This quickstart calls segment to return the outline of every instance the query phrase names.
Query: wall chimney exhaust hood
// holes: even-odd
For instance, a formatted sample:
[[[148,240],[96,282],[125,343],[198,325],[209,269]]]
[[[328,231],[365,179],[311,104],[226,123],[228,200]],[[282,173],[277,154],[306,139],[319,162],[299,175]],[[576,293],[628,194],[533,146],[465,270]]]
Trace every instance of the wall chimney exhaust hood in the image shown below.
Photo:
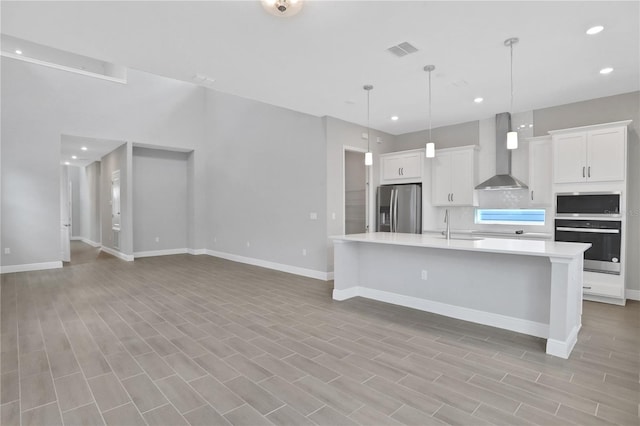
[[[508,113],[501,113],[496,115],[496,175],[478,185],[475,189],[482,190],[504,190],[527,189],[527,185],[522,182],[511,175],[511,151],[507,149],[507,134],[511,128],[511,115]]]

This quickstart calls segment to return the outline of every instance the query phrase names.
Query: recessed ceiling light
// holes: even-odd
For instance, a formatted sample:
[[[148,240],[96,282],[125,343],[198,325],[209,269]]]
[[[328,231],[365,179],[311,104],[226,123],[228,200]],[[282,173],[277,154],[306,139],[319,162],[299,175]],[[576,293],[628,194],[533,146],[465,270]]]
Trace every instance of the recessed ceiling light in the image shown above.
[[[66,165],[70,165],[70,162],[66,161],[63,163]]]
[[[602,30],[603,32],[604,27],[600,25],[599,25],[589,28],[586,32],[586,34],[590,35],[594,35],[600,33]]]
[[[80,150],[87,151],[88,148],[85,146],[84,146],[80,148],[82,149]]]
[[[610,74],[614,69],[610,67],[605,67],[607,68],[604,68],[599,71],[601,75],[602,74]]]
[[[391,119],[392,121],[396,121],[400,118],[397,116],[392,116]]]
[[[17,49],[16,51],[15,49],[15,53],[19,55],[21,55],[23,52],[21,50]]]
[[[475,103],[482,103],[484,99],[481,97],[476,97],[474,100]]]
[[[70,157],[75,160],[76,158],[77,160],[77,156],[73,155]]]
[[[529,124],[529,128],[533,128],[533,124]]]

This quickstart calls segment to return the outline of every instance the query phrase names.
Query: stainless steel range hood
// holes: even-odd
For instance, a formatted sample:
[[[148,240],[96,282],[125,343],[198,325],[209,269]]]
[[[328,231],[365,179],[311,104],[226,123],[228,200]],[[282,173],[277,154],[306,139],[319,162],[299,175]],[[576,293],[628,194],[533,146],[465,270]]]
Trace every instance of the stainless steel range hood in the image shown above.
[[[501,113],[496,115],[496,175],[478,185],[475,189],[482,190],[502,190],[527,189],[527,185],[522,182],[511,175],[511,152],[507,149],[506,144],[507,134],[510,130],[511,126],[511,118],[510,113]]]

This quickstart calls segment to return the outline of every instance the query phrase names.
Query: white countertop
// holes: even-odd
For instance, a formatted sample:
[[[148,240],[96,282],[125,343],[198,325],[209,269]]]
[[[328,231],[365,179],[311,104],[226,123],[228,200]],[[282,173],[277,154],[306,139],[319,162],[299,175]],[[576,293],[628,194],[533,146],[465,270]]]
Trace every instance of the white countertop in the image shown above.
[[[527,231],[520,234],[516,234],[515,231],[502,231],[461,229],[451,229],[451,235],[460,235],[472,237],[504,238],[511,239],[525,239],[546,240],[550,240],[553,238],[553,234],[547,233],[531,232]],[[441,235],[444,229],[430,229],[428,230],[423,230],[423,234]]]
[[[592,246],[587,243],[573,243],[535,240],[488,238],[474,240],[468,239],[455,239],[447,240],[442,236],[423,234],[390,233],[385,232],[367,233],[335,236],[331,239],[342,241],[420,247],[442,249],[483,252],[548,257],[573,258],[581,255]]]

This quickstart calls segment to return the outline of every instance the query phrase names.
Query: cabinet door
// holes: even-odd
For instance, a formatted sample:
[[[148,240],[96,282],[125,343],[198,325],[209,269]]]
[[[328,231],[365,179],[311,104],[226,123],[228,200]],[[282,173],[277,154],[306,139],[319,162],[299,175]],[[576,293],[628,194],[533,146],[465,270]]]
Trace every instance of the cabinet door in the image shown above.
[[[451,152],[451,205],[473,205],[473,193],[475,185],[474,180],[474,152],[470,150],[466,151]]]
[[[543,205],[552,205],[551,165],[552,159],[551,141],[550,140],[541,140],[531,141],[529,147],[529,181],[530,199],[532,204]]]
[[[625,179],[625,145],[626,128],[616,128],[589,132],[587,136],[587,181],[616,181]]]
[[[422,159],[425,154],[417,153],[412,154],[408,154],[401,157],[401,174],[402,178],[422,178]]]
[[[432,204],[436,206],[450,205],[451,183],[451,177],[452,173],[451,168],[451,153],[446,153],[442,154],[437,154],[432,160]]]
[[[382,181],[391,181],[396,180],[402,178],[401,174],[402,160],[401,158],[394,156],[387,157],[382,157]]]
[[[584,182],[586,179],[586,152],[587,138],[585,133],[578,134],[560,135],[553,138],[554,161],[554,179],[555,183],[563,183]]]

